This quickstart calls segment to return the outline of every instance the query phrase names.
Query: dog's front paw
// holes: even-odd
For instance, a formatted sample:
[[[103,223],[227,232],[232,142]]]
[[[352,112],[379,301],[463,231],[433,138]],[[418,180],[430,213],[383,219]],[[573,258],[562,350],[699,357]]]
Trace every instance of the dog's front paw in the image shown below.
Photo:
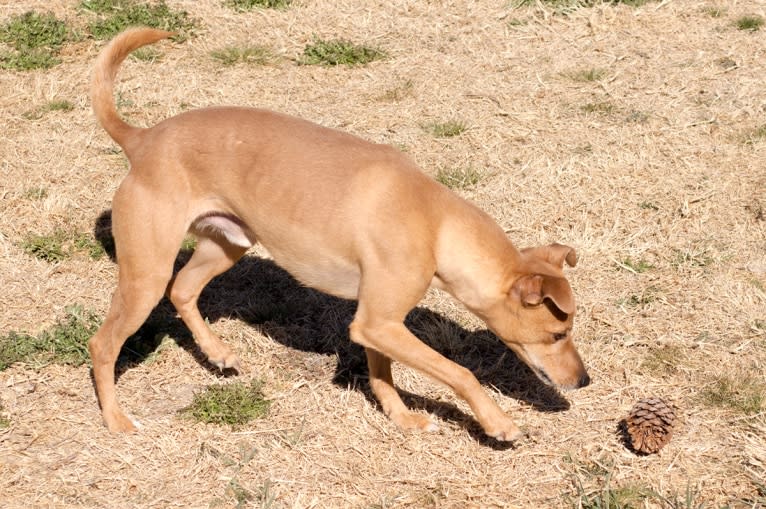
[[[524,437],[524,433],[511,419],[507,418],[506,421],[499,426],[487,429],[485,431],[487,435],[499,441],[510,442],[516,442]]]
[[[236,355],[233,354],[225,358],[217,360],[209,359],[211,363],[218,367],[222,371],[229,369],[235,370],[238,375],[242,373],[241,363]]]

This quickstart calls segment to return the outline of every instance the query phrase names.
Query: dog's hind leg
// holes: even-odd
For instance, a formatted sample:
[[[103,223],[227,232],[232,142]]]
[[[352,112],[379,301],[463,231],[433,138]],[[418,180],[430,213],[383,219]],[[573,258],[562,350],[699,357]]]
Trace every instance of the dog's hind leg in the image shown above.
[[[112,220],[119,268],[118,285],[113,295],[109,311],[104,322],[88,344],[93,366],[93,377],[104,420],[109,430],[114,432],[135,430],[135,425],[120,409],[115,390],[115,366],[118,355],[127,338],[142,325],[162,296],[172,275],[173,263],[184,234],[184,219],[170,207],[161,205],[141,206],[140,204],[153,203],[150,193],[126,180],[114,198]]]
[[[180,270],[168,288],[168,295],[182,319],[192,333],[201,350],[207,357],[209,361],[220,369],[233,368],[239,372],[241,369],[239,360],[230,347],[212,332],[202,317],[197,306],[198,299],[204,287],[216,276],[231,268],[246,252],[247,248],[234,245],[221,238],[214,239],[200,235],[193,255],[186,265]]]

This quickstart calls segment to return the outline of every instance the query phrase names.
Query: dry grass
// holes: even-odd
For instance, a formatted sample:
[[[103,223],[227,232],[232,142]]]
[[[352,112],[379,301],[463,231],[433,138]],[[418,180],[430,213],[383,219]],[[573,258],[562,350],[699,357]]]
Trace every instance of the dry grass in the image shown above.
[[[766,367],[766,138],[759,134],[766,123],[764,31],[739,30],[735,22],[744,16],[764,16],[764,3],[679,0],[639,6],[601,4],[560,13],[547,2],[445,2],[295,1],[285,8],[238,11],[217,0],[167,0],[170,8],[188,11],[201,25],[187,41],[158,44],[152,58],[127,61],[118,85],[121,111],[133,122],[145,126],[189,108],[225,103],[272,108],[403,148],[432,176],[441,168],[474,168],[486,178],[458,192],[491,213],[519,246],[561,241],[577,247],[581,263],[569,273],[578,298],[578,343],[595,382],[586,389],[562,395],[547,390],[468,313],[442,293],[430,293],[408,323],[425,340],[474,371],[493,396],[531,435],[516,448],[502,449],[483,438],[467,407],[446,389],[399,365],[394,375],[410,406],[435,414],[442,428],[435,434],[403,433],[394,428],[368,395],[363,354],[348,342],[346,330],[354,305],[302,288],[256,251],[206,290],[201,305],[213,328],[235,346],[246,368],[241,381],[260,380],[271,405],[268,416],[237,429],[193,422],[177,415],[202,388],[221,383],[220,374],[201,363],[189,335],[166,303],[157,309],[121,362],[118,390],[127,410],[144,424],[140,434],[111,437],[101,424],[88,366],[16,364],[0,373],[0,463],[0,490],[5,507],[176,507],[594,507],[618,499],[623,507],[763,507],[766,503],[766,410],[761,396]],[[117,268],[108,257],[71,256],[54,263],[27,254],[21,245],[30,235],[58,231],[103,233],[111,197],[127,169],[123,157],[93,119],[88,99],[89,68],[103,42],[84,37],[64,42],[51,69],[31,71],[0,70],[0,287],[3,293],[0,337],[13,330],[37,336],[60,321],[72,304],[104,314],[115,281]],[[672,441],[658,456],[636,457],[621,444],[616,425],[636,400],[649,395],[673,399],[683,417]],[[297,66],[305,46],[316,40],[344,40],[386,49],[386,59],[355,67]],[[0,4],[0,22],[33,10],[52,13],[83,35],[91,18],[72,0],[30,0]],[[268,47],[283,58],[270,66],[224,65],[209,56],[224,47]],[[471,127],[455,138],[436,138],[421,126],[455,117]],[[68,101],[71,111],[47,110],[52,101]]]

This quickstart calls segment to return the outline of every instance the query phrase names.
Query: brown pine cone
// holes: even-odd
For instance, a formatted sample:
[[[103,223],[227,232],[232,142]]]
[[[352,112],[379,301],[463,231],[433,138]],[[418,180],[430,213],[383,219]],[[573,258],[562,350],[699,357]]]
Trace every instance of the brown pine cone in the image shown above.
[[[676,417],[673,407],[659,398],[646,398],[638,401],[631,410],[625,421],[625,429],[627,433],[627,437],[635,451],[647,454],[656,453],[669,442],[672,437],[673,429]]]

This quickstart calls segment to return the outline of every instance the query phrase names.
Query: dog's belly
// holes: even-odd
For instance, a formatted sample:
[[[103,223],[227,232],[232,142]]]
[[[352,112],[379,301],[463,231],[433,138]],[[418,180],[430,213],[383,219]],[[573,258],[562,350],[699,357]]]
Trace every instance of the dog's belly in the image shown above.
[[[306,259],[287,249],[280,249],[264,245],[279,266],[286,270],[302,284],[340,298],[351,299],[357,299],[360,277],[359,267],[336,255],[314,251],[310,251],[311,259]]]

